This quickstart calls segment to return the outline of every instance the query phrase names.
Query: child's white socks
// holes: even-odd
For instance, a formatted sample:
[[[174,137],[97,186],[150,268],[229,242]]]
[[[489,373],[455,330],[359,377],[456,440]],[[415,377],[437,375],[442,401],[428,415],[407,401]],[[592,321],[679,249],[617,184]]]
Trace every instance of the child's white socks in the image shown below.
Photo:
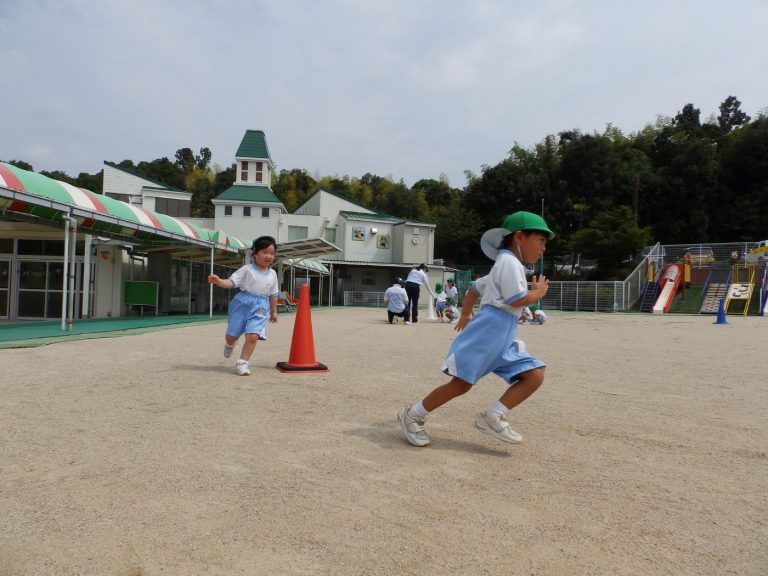
[[[422,401],[417,402],[419,403],[412,405],[408,411],[408,415],[412,418],[417,421],[423,421],[429,413],[424,407]]]
[[[494,421],[500,419],[506,415],[510,410],[502,403],[498,400],[496,400],[487,411],[487,415],[489,419]]]

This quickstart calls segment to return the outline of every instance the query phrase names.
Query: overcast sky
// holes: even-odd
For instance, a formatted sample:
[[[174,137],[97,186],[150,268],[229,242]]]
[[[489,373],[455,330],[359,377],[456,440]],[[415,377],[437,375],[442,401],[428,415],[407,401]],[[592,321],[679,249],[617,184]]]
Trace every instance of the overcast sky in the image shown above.
[[[673,116],[691,101],[707,119],[729,94],[739,97],[744,111],[753,116],[768,105],[768,1],[586,0],[323,0],[0,0],[0,160],[26,160],[37,170],[62,170],[71,175],[99,172],[103,161],[172,159],[177,148],[211,148],[214,163],[228,167],[246,129],[264,129],[273,161],[279,169],[303,168],[313,175],[363,176],[366,172],[412,183],[446,174],[453,187],[466,185],[464,172],[500,162],[516,142],[529,148],[550,134],[570,129],[602,132],[609,122],[628,134],[663,116]]]

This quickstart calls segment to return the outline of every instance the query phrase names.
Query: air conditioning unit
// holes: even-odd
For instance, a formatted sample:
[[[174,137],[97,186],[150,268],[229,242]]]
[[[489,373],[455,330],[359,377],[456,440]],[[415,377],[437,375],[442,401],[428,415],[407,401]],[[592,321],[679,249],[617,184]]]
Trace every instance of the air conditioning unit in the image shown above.
[[[438,266],[445,266],[444,259],[440,258],[441,259],[433,259],[432,264]]]

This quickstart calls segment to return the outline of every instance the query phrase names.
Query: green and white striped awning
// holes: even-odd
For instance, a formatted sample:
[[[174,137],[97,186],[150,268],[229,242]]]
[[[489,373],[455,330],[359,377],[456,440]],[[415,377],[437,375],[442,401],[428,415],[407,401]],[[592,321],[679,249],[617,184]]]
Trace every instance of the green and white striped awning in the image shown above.
[[[222,231],[207,230],[182,219],[158,213],[53,179],[37,173],[20,169],[12,165],[0,162],[0,210],[54,223],[62,222],[63,218],[70,215],[76,219],[79,227],[88,233],[123,238],[137,244],[149,244],[182,242],[232,252],[239,252],[247,247],[245,242]]]
[[[298,268],[325,275],[329,275],[330,273],[329,269],[319,261],[307,258],[289,258],[281,261],[281,264],[286,267],[291,267]]]

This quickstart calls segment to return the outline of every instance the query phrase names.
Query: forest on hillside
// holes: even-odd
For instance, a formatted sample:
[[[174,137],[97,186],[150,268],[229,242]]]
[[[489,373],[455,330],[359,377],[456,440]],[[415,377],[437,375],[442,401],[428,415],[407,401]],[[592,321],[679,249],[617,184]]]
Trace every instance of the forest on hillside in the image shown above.
[[[445,178],[420,180],[409,186],[378,175],[313,177],[304,169],[278,170],[271,187],[291,213],[320,188],[338,194],[386,214],[437,225],[435,254],[454,266],[485,261],[479,250],[479,237],[485,229],[499,226],[505,215],[521,209],[541,213],[559,237],[549,244],[546,257],[548,270],[555,258],[577,253],[598,261],[600,278],[620,277],[627,271],[627,259],[651,243],[711,243],[768,239],[768,115],[761,113],[753,120],[741,110],[741,102],[731,95],[720,104],[718,112],[702,122],[700,110],[689,102],[673,117],[661,117],[638,132],[627,135],[609,124],[603,132],[586,134],[574,129],[548,136],[530,149],[513,144],[507,157],[496,165],[483,166],[480,174],[465,172],[467,180],[463,188],[451,187]],[[225,168],[211,166],[211,150],[203,147],[197,155],[190,148],[180,148],[172,161],[167,158],[137,162],[124,160],[116,165],[193,194],[192,216],[209,218],[214,214],[210,200],[231,186],[235,179],[235,164]],[[81,174],[75,178],[58,171],[41,173],[95,191],[102,191],[101,174]],[[13,164],[32,171],[31,164],[12,159]]]

